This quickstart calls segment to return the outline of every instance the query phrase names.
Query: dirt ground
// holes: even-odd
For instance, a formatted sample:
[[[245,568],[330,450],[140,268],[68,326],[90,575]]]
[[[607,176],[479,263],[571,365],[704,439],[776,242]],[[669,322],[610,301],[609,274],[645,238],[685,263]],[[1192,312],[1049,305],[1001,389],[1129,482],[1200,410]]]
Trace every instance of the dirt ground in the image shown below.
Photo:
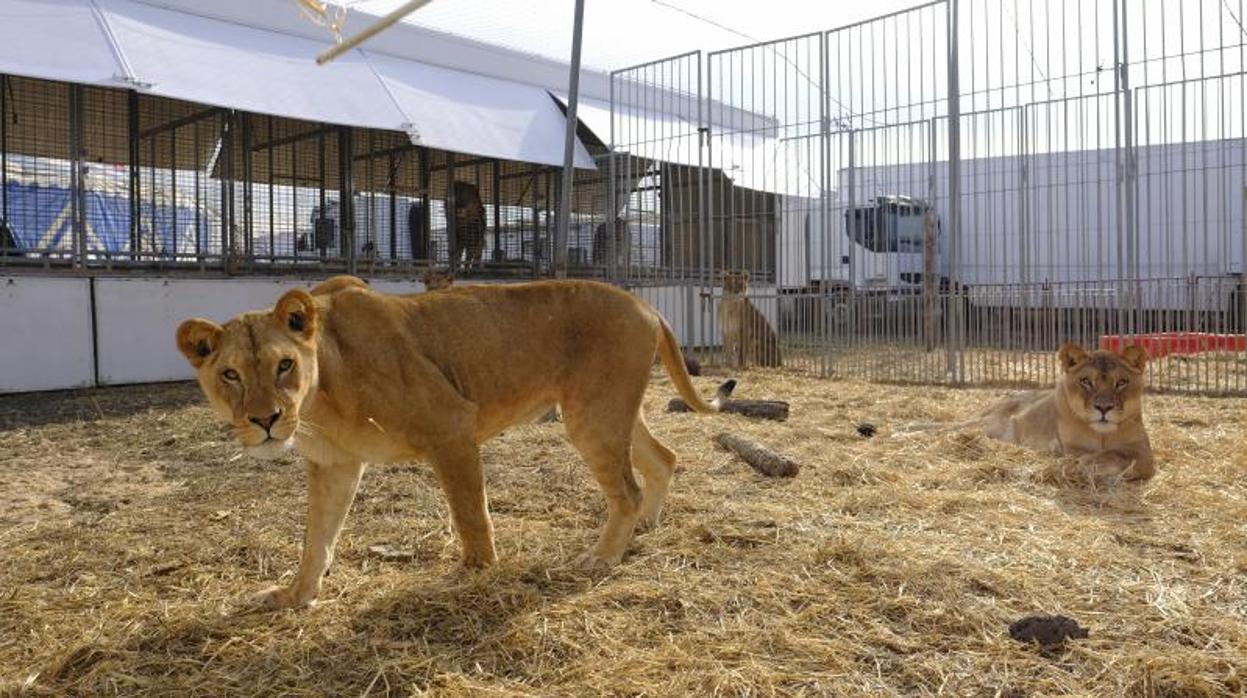
[[[654,432],[682,456],[664,522],[638,536],[622,566],[594,578],[570,568],[603,519],[603,500],[556,424],[515,427],[484,448],[500,564],[486,573],[460,573],[445,506],[430,472],[420,464],[372,468],[366,476],[318,606],[268,615],[246,611],[246,596],[289,575],[296,564],[303,520],[303,475],[298,462],[260,463],[241,455],[190,384],[0,398],[0,694],[331,695],[695,695],[1244,695],[1247,680],[1247,401],[1151,395],[1147,417],[1161,470],[1147,485],[1098,487],[1063,478],[1061,461],[965,434],[891,439],[889,431],[910,420],[954,418],[1004,391],[892,386],[807,378],[757,370],[743,373],[738,397],[791,400],[793,417],[784,423],[663,412],[673,390],[664,376],[653,380],[645,408]],[[710,441],[724,429],[780,448],[804,466],[792,480],[764,479]],[[1031,614],[1064,614],[1077,620],[1091,635],[1045,651],[1009,638],[1008,624]],[[880,426],[879,436],[864,439],[854,427],[864,421]],[[369,550],[387,545],[409,559],[389,560]]]

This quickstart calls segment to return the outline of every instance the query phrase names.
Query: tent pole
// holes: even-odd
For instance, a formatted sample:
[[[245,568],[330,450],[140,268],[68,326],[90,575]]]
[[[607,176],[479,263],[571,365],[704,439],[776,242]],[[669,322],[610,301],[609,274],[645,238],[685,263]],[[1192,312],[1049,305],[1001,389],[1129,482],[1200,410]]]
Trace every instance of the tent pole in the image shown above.
[[[559,190],[560,198],[555,243],[555,275],[561,278],[567,277],[567,245],[573,182],[577,119],[578,96],[583,28],[584,0],[576,0],[573,33],[573,39],[566,118],[565,146],[562,176],[562,185]]]

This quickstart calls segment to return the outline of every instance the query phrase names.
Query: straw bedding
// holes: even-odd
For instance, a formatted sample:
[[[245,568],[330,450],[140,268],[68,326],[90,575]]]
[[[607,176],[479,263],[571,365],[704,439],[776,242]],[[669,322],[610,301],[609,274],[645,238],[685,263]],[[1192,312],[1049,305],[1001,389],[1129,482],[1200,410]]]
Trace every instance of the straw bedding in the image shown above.
[[[569,695],[864,695],[1242,695],[1247,688],[1247,431],[1242,400],[1150,396],[1147,415],[1161,470],[1148,485],[1101,487],[1070,477],[1060,461],[965,434],[891,439],[888,432],[908,420],[957,417],[1003,392],[813,380],[775,370],[743,373],[739,397],[791,400],[793,417],[784,423],[663,412],[674,392],[665,377],[654,378],[645,406],[653,431],[682,456],[664,522],[638,536],[622,566],[600,577],[583,576],[569,562],[593,540],[605,507],[589,475],[552,423],[514,428],[484,447],[500,563],[486,573],[460,573],[445,507],[428,470],[419,464],[373,468],[365,478],[319,604],[307,611],[246,613],[240,600],[293,570],[301,537],[303,484],[299,463],[262,464],[245,457],[212,418],[193,385],[170,385],[0,398],[0,694]],[[780,450],[803,465],[794,479],[767,480],[712,444],[711,437],[726,429]],[[1033,614],[1069,615],[1091,634],[1044,652],[1009,638],[1009,623]],[[880,425],[878,437],[864,439],[854,427],[861,421]]]

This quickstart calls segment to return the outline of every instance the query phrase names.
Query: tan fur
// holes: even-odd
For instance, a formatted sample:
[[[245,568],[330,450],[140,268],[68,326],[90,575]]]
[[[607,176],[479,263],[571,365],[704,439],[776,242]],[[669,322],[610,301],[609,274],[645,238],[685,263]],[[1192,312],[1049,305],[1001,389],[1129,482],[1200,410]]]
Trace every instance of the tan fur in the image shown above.
[[[751,363],[769,367],[780,366],[782,362],[777,335],[765,317],[747,297],[749,273],[743,271],[723,273],[724,297],[720,305],[719,321],[728,365],[741,369]]]
[[[672,330],[652,307],[626,292],[601,283],[570,281],[470,286],[433,293],[393,296],[376,293],[357,280],[339,276],[308,292],[292,289],[270,310],[245,313],[220,326],[203,319],[188,320],[177,329],[177,345],[195,369],[206,399],[252,455],[271,458],[293,447],[306,458],[310,485],[307,528],[300,568],[289,585],[264,591],[259,600],[272,608],[302,606],[316,597],[363,470],[363,464],[429,459],[445,492],[466,567],[485,566],[496,559],[478,445],[511,425],[533,420],[556,403],[562,407],[568,438],[588,464],[607,498],[607,520],[595,545],[580,558],[584,566],[609,566],[621,560],[637,525],[656,522],[674,470],[675,455],[651,435],[639,410],[656,351],[680,395],[700,412],[715,411],[694,390]],[[643,491],[634,477],[634,465],[645,481]]]
[[[426,291],[433,291],[440,290],[452,287],[454,283],[454,275],[448,271],[439,271],[430,269],[423,274],[422,279]]]
[[[1014,394],[987,408],[971,419],[957,424],[935,426],[937,430],[978,430],[991,438],[1057,454],[1077,457],[1093,478],[1120,477],[1127,480],[1147,480],[1153,476],[1155,467],[1149,439],[1143,420],[1143,374],[1147,354],[1138,347],[1128,347],[1121,354],[1105,351],[1088,352],[1075,344],[1065,344],[1057,353],[1064,374],[1052,389]]]

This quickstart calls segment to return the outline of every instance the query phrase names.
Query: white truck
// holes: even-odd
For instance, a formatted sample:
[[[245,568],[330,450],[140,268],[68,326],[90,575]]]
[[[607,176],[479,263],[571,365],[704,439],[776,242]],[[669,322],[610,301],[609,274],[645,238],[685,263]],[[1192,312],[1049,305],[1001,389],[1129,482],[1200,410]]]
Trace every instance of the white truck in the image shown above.
[[[1116,150],[1081,150],[961,160],[959,264],[950,264],[948,163],[908,163],[839,170],[834,194],[822,199],[789,197],[782,206],[779,285],[787,290],[853,290],[857,295],[902,297],[922,293],[924,278],[937,273],[936,288],[965,287],[972,304],[993,307],[1121,307],[1128,303],[1145,311],[1234,312],[1243,271],[1246,140],[1237,139],[1135,147],[1133,159]]]

